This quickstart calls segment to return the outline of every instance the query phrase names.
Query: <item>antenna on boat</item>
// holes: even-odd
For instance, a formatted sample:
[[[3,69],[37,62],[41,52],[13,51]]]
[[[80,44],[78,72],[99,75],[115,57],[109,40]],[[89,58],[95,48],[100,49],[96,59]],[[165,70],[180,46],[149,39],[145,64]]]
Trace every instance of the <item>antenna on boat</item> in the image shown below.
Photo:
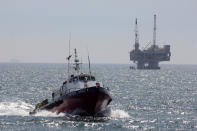
[[[88,52],[88,59],[89,71],[90,76],[91,75],[91,71],[90,62],[89,51]]]
[[[81,59],[81,74],[82,72],[82,68],[83,70],[82,66],[83,62],[82,61],[82,56]]]
[[[69,34],[69,53],[67,58],[68,62],[68,71],[67,69],[68,73],[68,78],[70,75],[70,69],[69,71],[70,67],[70,59],[72,55],[70,55],[70,49],[71,37],[71,31]]]

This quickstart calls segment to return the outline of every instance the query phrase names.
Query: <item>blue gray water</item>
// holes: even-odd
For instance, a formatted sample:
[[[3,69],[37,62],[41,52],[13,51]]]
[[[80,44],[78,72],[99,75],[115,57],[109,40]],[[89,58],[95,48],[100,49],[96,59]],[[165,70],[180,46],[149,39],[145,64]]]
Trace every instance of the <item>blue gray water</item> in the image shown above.
[[[74,131],[83,130],[156,130],[197,130],[197,65],[162,65],[162,70],[129,70],[129,65],[92,64],[92,73],[96,76],[97,80],[102,81],[105,86],[110,88],[110,92],[114,100],[110,103],[111,113],[109,117],[104,120],[85,119],[75,118],[71,119],[63,114],[58,115],[45,111],[39,113],[35,116],[29,116],[28,112],[33,109],[35,104],[40,101],[51,96],[52,89],[53,90],[60,87],[62,83],[67,77],[67,69],[65,64],[0,64],[0,130],[70,130]]]

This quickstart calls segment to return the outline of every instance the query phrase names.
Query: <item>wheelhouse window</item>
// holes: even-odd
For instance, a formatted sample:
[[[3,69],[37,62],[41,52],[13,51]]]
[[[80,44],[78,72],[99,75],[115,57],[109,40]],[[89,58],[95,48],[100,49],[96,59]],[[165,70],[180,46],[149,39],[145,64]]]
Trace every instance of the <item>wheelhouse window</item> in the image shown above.
[[[95,77],[93,76],[91,76],[91,80],[95,81]]]
[[[79,80],[82,81],[86,81],[90,80],[95,81],[95,77],[94,76],[90,76],[86,75],[88,76],[85,75],[83,76],[79,76]]]

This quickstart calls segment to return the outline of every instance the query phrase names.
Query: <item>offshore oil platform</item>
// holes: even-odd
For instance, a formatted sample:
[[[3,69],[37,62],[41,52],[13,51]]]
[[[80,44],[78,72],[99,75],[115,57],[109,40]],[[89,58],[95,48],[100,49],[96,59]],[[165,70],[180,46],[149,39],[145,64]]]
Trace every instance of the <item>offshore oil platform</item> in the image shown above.
[[[170,51],[170,45],[165,45],[162,47],[158,47],[160,46],[156,45],[156,15],[154,15],[154,22],[153,39],[153,43],[151,46],[150,43],[146,45],[144,49],[140,50],[139,47],[139,38],[138,29],[137,20],[136,18],[135,25],[135,43],[134,48],[131,52],[130,50],[130,60],[137,64],[137,69],[160,69],[159,64],[159,62],[164,61],[170,61],[171,52]],[[135,69],[135,67],[131,67],[129,68]]]

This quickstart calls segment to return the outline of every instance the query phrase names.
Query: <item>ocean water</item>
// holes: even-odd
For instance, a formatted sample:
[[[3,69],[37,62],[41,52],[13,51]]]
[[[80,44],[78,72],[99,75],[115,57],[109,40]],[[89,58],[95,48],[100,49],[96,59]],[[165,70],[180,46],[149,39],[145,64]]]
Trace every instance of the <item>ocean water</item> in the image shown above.
[[[155,131],[162,130],[197,130],[197,65],[162,65],[162,70],[130,70],[129,65],[107,64],[92,64],[92,73],[96,76],[97,80],[102,81],[105,87],[109,87],[111,95],[113,99],[109,106],[111,112],[110,116],[102,119],[92,118],[85,118],[66,116],[62,113],[58,115],[54,113],[43,111],[33,116],[29,116],[29,111],[33,110],[35,104],[51,96],[52,89],[53,90],[60,87],[62,83],[67,77],[67,64],[6,64],[0,63],[0,130],[48,130],[69,130],[73,131],[84,130],[135,130],[151,130]],[[88,70],[84,66],[83,71]]]

